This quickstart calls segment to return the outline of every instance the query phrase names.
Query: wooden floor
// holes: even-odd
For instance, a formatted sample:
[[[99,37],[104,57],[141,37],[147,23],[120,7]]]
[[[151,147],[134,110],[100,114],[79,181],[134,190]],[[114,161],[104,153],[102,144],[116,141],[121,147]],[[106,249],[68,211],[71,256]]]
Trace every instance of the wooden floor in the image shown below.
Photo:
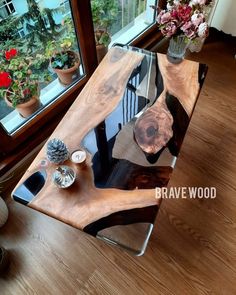
[[[235,120],[236,114],[236,66],[234,56],[236,48],[228,41],[218,42],[211,40],[199,54],[192,54],[189,58],[209,64],[209,71],[187,135],[171,181],[169,186],[216,186],[218,195],[215,200],[198,199],[164,200],[146,253],[143,257],[133,257],[122,251],[106,244],[64,224],[9,200],[10,216],[7,225],[0,230],[0,244],[9,249],[12,261],[9,271],[0,281],[0,295],[35,294],[52,295],[89,294],[172,294],[176,295],[209,294],[232,295],[236,294],[236,128]]]

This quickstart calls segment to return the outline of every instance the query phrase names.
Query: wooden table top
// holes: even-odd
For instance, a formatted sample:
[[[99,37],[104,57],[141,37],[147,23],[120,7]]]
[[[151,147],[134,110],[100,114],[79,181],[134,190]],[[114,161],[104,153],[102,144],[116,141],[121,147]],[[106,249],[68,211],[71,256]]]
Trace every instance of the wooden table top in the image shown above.
[[[70,166],[77,172],[76,182],[68,189],[57,188],[52,181],[52,175],[58,165],[49,162],[46,157],[46,143],[18,184],[12,195],[14,199],[48,215],[89,233],[95,235],[102,229],[121,224],[126,225],[139,222],[153,223],[162,199],[155,198],[155,187],[167,186],[196,103],[202,85],[205,77],[206,67],[195,62],[184,60],[178,64],[171,64],[165,55],[153,53],[129,47],[115,47],[110,50],[53,133],[49,139],[56,138],[63,140],[70,152],[82,148],[86,150],[87,154],[86,166],[75,165],[69,160],[62,164]],[[21,189],[25,181],[37,171],[44,171],[44,179],[41,190],[36,189],[29,199],[25,199]],[[32,180],[28,192],[36,183]]]

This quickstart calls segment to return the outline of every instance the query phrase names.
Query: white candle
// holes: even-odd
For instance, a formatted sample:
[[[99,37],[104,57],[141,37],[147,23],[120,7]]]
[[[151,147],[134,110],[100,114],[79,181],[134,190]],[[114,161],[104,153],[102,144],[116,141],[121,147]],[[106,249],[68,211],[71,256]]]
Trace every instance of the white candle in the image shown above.
[[[74,163],[78,164],[83,163],[86,159],[86,152],[83,150],[77,150],[73,152],[71,156],[71,161]]]

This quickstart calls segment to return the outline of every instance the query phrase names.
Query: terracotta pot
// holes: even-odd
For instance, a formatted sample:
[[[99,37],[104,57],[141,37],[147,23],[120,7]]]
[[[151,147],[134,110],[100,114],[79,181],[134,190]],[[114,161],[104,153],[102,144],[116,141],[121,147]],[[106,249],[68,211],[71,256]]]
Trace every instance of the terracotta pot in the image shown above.
[[[52,68],[54,72],[58,75],[59,81],[64,85],[70,85],[78,76],[78,70],[80,63],[80,61],[78,61],[72,68],[66,69],[60,69]],[[71,52],[79,58],[79,57],[78,53],[71,51],[69,52]],[[51,64],[51,61],[50,62]]]
[[[2,227],[6,222],[8,218],[8,209],[6,204],[2,198],[0,196],[0,227]]]
[[[39,95],[35,95],[28,101],[24,103],[20,104],[19,103],[16,107],[16,110],[19,112],[22,117],[26,118],[30,116],[36,112],[39,109],[40,105]],[[13,108],[12,104],[7,98],[7,91],[5,96],[6,97],[4,97],[7,104],[9,106]]]
[[[97,57],[98,63],[100,63],[108,51],[108,48],[106,46],[102,45],[96,45],[96,46]]]

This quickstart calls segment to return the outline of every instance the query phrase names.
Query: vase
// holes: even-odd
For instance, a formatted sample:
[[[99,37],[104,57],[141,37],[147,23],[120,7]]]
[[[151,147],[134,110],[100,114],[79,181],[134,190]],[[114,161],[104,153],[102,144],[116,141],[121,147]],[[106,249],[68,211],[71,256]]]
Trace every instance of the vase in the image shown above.
[[[189,45],[189,47],[188,47],[191,52],[200,52],[204,44],[206,38],[202,38],[198,37],[199,38],[196,38],[192,41],[191,42]]]
[[[170,40],[168,49],[167,53],[167,57],[170,62],[173,63],[180,63],[184,58],[186,51],[187,48],[189,44],[189,41],[186,41],[186,37],[181,35],[173,37]]]
[[[0,196],[0,227],[2,227],[6,222],[8,218],[8,209],[6,204],[2,198]]]

